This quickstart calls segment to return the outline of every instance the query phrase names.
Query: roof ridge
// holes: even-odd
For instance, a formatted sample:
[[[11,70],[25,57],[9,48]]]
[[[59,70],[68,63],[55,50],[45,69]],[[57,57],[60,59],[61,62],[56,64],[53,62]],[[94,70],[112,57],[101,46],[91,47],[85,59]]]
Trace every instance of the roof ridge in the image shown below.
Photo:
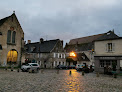
[[[93,35],[81,37],[69,40],[71,41],[72,40],[84,38],[96,36],[105,34],[106,33],[103,33],[99,34]]]

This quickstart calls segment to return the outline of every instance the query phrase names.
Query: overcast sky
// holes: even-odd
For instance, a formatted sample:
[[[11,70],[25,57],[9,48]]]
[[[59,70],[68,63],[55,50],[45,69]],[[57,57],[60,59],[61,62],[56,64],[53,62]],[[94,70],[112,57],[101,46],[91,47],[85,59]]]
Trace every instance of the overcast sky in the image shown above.
[[[108,31],[114,29],[116,34],[122,36],[122,0],[0,0],[0,19],[4,17],[8,16],[12,14],[14,10],[21,25],[25,34],[25,38],[26,42],[29,38],[32,42],[39,41],[40,37],[48,40],[51,39],[56,39],[58,38],[67,42],[71,39],[92,35],[103,33]]]

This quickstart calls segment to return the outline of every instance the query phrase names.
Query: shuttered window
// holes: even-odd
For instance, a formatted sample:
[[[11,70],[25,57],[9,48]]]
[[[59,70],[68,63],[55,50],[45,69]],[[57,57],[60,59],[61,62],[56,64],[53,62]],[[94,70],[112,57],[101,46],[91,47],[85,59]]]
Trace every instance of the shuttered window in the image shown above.
[[[114,52],[115,50],[115,43],[107,43],[106,46],[106,52]]]

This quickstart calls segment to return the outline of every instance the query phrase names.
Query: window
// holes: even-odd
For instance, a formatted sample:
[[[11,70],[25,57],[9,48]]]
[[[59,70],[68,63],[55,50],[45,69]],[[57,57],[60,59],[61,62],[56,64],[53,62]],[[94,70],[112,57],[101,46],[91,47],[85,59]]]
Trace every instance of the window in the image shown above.
[[[108,43],[108,52],[111,52],[112,50],[112,43]]]
[[[112,66],[110,67],[112,67],[113,62],[115,62],[117,66],[117,61],[115,60],[116,61],[112,60],[100,60],[100,67]]]
[[[15,43],[15,38],[16,34],[15,30],[12,35],[12,43]]]
[[[113,52],[115,47],[115,44],[113,43],[107,43],[106,46],[106,51],[109,52]]]
[[[58,58],[58,54],[56,52],[55,54],[56,58]]]
[[[54,53],[54,59],[56,57],[56,53]]]
[[[7,37],[7,43],[10,43],[11,41],[11,32],[12,31],[8,30]]]
[[[104,67],[105,63],[104,59],[103,61],[102,59],[100,62],[100,67]]]

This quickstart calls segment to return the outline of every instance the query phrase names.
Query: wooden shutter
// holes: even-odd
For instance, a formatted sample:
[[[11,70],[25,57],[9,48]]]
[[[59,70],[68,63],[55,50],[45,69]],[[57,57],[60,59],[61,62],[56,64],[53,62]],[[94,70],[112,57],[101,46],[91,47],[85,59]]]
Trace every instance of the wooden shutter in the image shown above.
[[[105,48],[106,46],[106,52],[108,52],[108,44],[106,44]]]
[[[115,49],[115,43],[112,43],[112,50],[114,53]]]

